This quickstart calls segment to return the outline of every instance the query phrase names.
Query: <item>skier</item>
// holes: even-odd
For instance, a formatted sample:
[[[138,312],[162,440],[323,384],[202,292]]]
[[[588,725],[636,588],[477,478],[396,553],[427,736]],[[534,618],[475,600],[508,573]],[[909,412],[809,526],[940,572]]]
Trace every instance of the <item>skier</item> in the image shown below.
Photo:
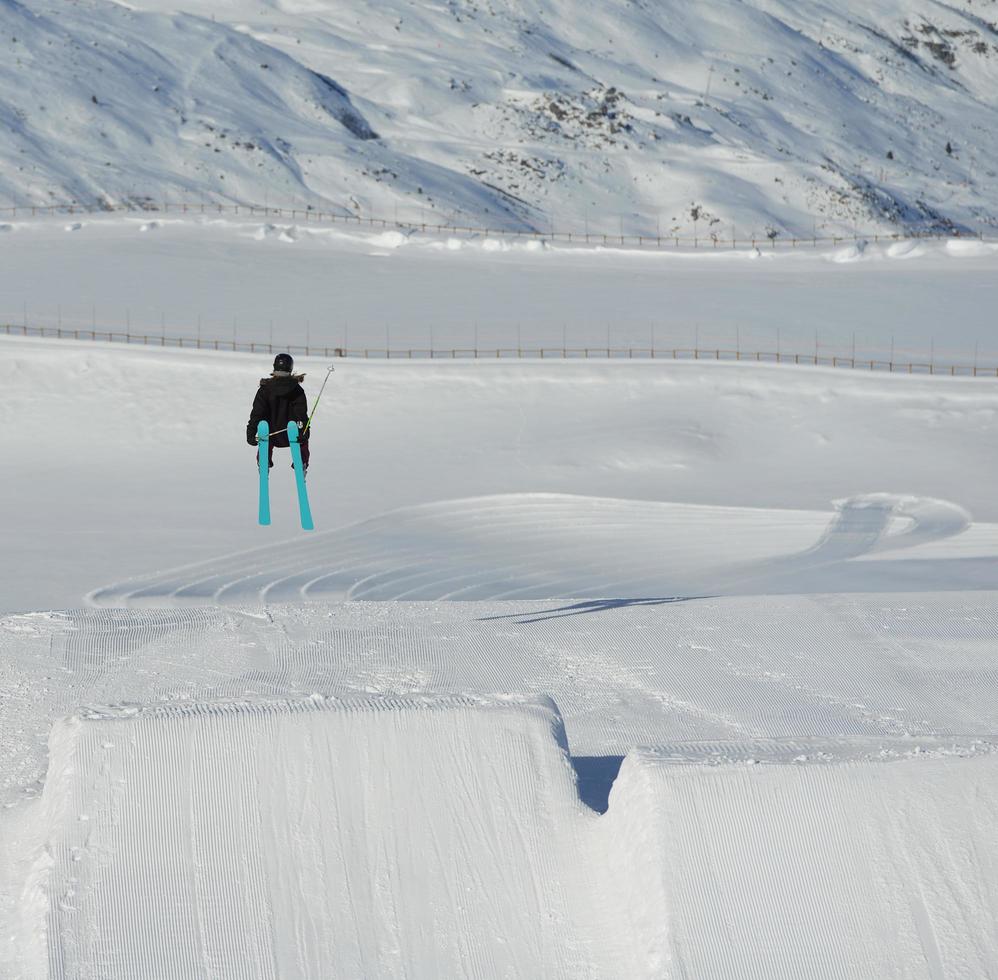
[[[272,434],[268,441],[268,452],[269,466],[273,468],[273,451],[275,446],[286,448],[290,445],[286,429],[289,421],[297,422],[302,435],[299,437],[303,471],[307,472],[310,454],[308,442],[310,431],[304,429],[308,418],[307,400],[301,383],[306,375],[293,373],[294,364],[292,356],[287,353],[280,353],[275,358],[271,376],[260,380],[246,431],[248,445],[257,446],[257,425],[262,420],[267,421]]]

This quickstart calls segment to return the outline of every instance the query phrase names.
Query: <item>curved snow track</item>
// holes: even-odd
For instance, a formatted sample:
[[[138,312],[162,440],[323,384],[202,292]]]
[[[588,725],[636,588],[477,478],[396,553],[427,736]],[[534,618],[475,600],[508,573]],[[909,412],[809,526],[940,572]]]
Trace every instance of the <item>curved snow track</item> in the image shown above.
[[[853,564],[842,574],[844,561],[946,540],[968,528],[970,515],[954,504],[928,498],[882,494],[861,495],[839,502],[833,518],[814,512],[702,506],[550,494],[520,494],[455,500],[406,508],[351,526],[95,590],[88,599],[98,605],[239,604],[304,600],[463,600],[656,597],[755,593],[771,591],[822,592],[863,590],[863,569]],[[781,588],[781,577],[793,582]]]

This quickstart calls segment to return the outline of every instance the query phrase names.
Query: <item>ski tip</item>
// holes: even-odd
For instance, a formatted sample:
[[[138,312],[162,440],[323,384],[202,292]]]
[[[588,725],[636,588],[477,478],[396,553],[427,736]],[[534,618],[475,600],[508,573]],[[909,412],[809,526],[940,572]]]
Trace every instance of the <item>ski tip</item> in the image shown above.
[[[299,434],[297,422],[289,421],[287,427],[288,437],[290,442],[297,442]]]

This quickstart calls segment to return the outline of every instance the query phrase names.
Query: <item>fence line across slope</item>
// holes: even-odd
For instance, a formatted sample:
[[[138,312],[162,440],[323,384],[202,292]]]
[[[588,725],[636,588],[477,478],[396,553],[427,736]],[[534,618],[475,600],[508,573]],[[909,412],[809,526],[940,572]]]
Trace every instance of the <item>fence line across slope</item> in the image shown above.
[[[286,208],[244,204],[220,204],[150,201],[144,204],[83,204],[23,205],[0,208],[0,213],[15,218],[20,214],[24,216],[129,213],[148,215],[159,213],[238,215],[284,219],[309,223],[340,223],[372,228],[470,235],[504,238],[561,241],[576,244],[601,245],[607,247],[692,248],[785,247],[816,247],[827,244],[835,245],[866,240],[896,242],[912,239],[927,240],[961,239],[998,241],[990,237],[985,240],[984,231],[972,232],[950,229],[939,231],[867,232],[855,231],[851,234],[783,237],[776,235],[725,238],[718,235],[633,235],[554,230],[514,230],[484,227],[471,224],[452,224],[382,218],[299,207]]]
[[[134,334],[126,332],[7,324],[0,324],[0,332],[15,336],[81,340],[191,349],[255,353],[289,352],[293,355],[390,360],[476,359],[481,360],[510,359],[695,360],[789,364],[897,373],[998,378],[998,366],[958,365],[942,365],[931,362],[904,361],[768,351],[747,351],[718,348],[642,348],[589,347],[451,348],[354,348],[307,345],[283,345],[279,347],[265,342],[195,338],[162,334]]]

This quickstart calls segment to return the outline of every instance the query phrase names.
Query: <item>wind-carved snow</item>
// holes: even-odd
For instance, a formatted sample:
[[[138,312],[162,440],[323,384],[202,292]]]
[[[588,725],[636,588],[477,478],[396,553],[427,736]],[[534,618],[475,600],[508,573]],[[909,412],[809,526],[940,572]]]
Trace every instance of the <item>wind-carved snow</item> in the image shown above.
[[[996,109],[990,95],[998,81],[998,33],[987,11],[968,0],[882,0],[826,6],[777,0],[714,4],[610,2],[585,7],[563,0],[530,5],[466,2],[416,6],[401,0],[334,5],[309,3],[217,3],[141,0],[127,8],[100,0],[70,5],[3,0],[0,70],[0,200],[21,203],[78,200],[140,203],[162,196],[309,204],[403,220],[619,234],[763,239],[869,229],[982,229],[998,219],[993,160],[998,156]]]

